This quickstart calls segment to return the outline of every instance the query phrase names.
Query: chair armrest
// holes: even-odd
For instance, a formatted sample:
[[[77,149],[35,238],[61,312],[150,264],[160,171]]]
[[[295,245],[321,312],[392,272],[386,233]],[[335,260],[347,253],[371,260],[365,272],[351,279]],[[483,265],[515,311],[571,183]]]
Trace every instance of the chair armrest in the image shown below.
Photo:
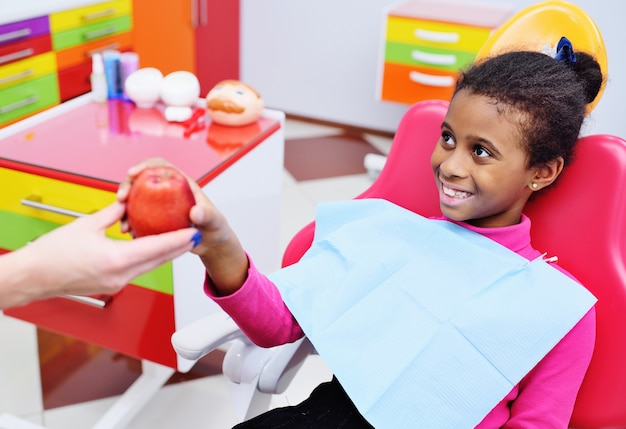
[[[225,312],[218,312],[194,322],[175,332],[171,337],[171,342],[177,354],[186,359],[195,361],[201,358],[221,345],[238,338],[245,337],[243,333],[231,318]]]
[[[297,373],[307,356],[317,353],[313,346],[307,338],[303,338],[297,341],[269,348],[264,348],[254,345],[246,336],[241,336],[234,341],[225,355],[223,363],[223,374],[227,379],[236,384],[246,384],[253,383],[257,386],[257,390],[263,393],[274,394],[282,394],[286,389]]]
[[[261,392],[275,394],[283,393],[303,363],[307,356],[316,353],[315,349],[306,337],[294,342],[267,349],[256,346],[251,342],[228,315],[223,312],[218,312],[194,322],[175,332],[171,338],[171,342],[177,354],[190,361],[196,361],[225,343],[235,340],[225,355],[223,365],[223,372],[227,379],[237,384],[254,382],[253,380],[258,377],[257,389]]]

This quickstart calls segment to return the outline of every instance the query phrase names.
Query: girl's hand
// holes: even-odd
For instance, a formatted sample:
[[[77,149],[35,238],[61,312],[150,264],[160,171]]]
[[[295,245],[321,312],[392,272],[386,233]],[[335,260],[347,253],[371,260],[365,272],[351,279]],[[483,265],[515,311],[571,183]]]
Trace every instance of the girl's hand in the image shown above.
[[[117,195],[118,201],[125,202],[133,179],[145,168],[157,166],[169,166],[179,169],[187,179],[193,192],[196,204],[190,211],[190,219],[193,224],[201,233],[202,239],[192,251],[199,256],[204,264],[216,290],[219,294],[226,295],[236,291],[243,283],[247,277],[248,261],[247,256],[236,235],[229,225],[226,218],[209,199],[195,181],[188,176],[183,171],[166,160],[161,158],[151,158],[132,166],[128,171],[128,176],[121,182]],[[128,232],[128,224],[122,220],[122,232]]]

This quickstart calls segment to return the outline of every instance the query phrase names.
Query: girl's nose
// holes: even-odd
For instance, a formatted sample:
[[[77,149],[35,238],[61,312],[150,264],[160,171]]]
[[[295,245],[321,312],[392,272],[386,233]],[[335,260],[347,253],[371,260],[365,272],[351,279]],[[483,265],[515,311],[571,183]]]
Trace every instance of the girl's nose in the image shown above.
[[[461,152],[456,150],[451,152],[447,158],[440,164],[440,170],[445,177],[463,177],[467,176],[468,172],[467,167],[467,161]]]

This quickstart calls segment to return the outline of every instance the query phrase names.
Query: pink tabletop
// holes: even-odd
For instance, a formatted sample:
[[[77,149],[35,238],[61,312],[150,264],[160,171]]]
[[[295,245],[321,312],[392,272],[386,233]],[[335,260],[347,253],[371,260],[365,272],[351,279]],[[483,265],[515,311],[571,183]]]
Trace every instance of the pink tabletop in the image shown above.
[[[138,109],[131,103],[118,100],[110,100],[105,103],[77,103],[77,107],[50,119],[39,122],[0,141],[0,166],[8,167],[103,189],[115,191],[120,181],[124,178],[129,167],[144,159],[157,156],[164,158],[180,168],[201,185],[205,184],[270,135],[281,126],[275,119],[263,118],[253,124],[241,127],[230,127],[213,124],[201,110],[199,120],[188,126],[164,120],[163,105],[148,109]]]

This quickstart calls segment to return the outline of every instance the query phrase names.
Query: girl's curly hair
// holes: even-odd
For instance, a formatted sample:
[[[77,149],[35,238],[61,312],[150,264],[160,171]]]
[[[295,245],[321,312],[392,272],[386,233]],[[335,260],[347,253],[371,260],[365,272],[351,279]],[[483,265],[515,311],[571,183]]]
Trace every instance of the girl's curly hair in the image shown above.
[[[575,144],[580,134],[588,104],[594,101],[602,86],[604,80],[599,63],[590,55],[583,52],[576,52],[576,62],[571,64],[556,60],[544,53],[524,51],[515,51],[488,58],[473,65],[468,69],[462,72],[457,82],[454,94],[462,90],[491,98],[502,112],[512,109],[521,113],[524,119],[519,125],[523,143],[527,153],[529,167],[541,165],[560,156],[564,159],[565,166],[571,161]]]

